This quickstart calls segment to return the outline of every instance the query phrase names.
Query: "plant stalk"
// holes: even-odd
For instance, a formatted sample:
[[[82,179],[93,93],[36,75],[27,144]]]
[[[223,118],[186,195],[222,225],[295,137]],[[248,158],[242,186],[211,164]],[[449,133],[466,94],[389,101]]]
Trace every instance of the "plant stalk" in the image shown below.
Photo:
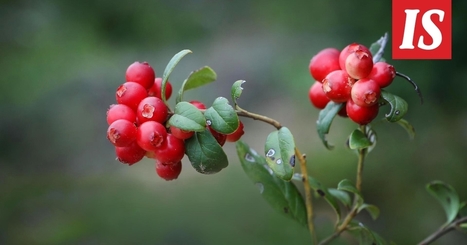
[[[467,222],[467,216],[466,216],[453,221],[453,222],[446,226],[442,226],[436,231],[430,235],[418,244],[419,245],[425,245],[429,244],[433,242],[442,236],[451,231],[457,228],[460,224],[465,223]]]

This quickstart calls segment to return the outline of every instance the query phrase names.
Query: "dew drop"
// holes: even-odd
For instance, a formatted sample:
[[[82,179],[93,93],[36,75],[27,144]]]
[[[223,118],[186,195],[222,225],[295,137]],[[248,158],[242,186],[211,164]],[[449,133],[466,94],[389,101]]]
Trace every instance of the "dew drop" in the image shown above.
[[[206,123],[209,127],[212,123],[212,121],[208,119],[207,121],[206,119]]]
[[[256,160],[252,157],[254,156],[252,156],[248,153],[246,153],[245,158],[246,161],[254,163],[255,161]]]
[[[254,184],[256,185],[254,186],[257,186],[260,192],[261,195],[264,191],[264,185],[262,183],[258,182]]]
[[[270,148],[266,154],[266,157],[270,157],[274,155],[275,155],[275,150],[271,148],[271,150]]]
[[[281,158],[277,159],[276,163],[279,165],[282,164],[282,160],[280,159]]]
[[[398,111],[397,109],[395,112],[395,115],[399,115],[400,113],[399,109]]]

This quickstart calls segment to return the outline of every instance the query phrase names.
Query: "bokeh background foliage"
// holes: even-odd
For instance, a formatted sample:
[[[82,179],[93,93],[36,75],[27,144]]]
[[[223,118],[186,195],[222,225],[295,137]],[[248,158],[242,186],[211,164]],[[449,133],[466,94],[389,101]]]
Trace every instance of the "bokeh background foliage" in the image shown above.
[[[153,161],[145,160],[131,167],[116,162],[112,146],[105,139],[105,111],[114,100],[114,90],[123,81],[126,67],[136,60],[150,62],[159,76],[172,55],[186,47],[194,51],[178,65],[170,80],[176,90],[191,70],[208,64],[218,73],[218,82],[197,91],[191,91],[184,97],[210,103],[218,96],[228,97],[231,84],[238,79],[245,79],[244,92],[239,102],[244,108],[274,117],[290,128],[301,150],[307,153],[311,174],[327,185],[334,186],[343,178],[354,179],[356,160],[354,154],[344,148],[345,139],[356,125],[337,117],[328,138],[338,146],[332,151],[326,150],[317,137],[315,127],[318,111],[311,107],[306,93],[312,81],[307,69],[310,58],[321,49],[331,46],[341,48],[352,42],[370,44],[391,28],[391,1],[304,1],[259,0],[255,1],[119,1],[97,0],[68,1],[58,0],[16,0],[0,2],[0,113],[0,244],[310,244],[307,230],[271,209],[242,171],[232,144],[225,145],[231,165],[216,175],[205,176],[195,172],[186,159],[179,180],[166,183],[155,176]],[[421,106],[411,86],[402,80],[396,80],[389,90],[408,100],[410,107],[407,119],[416,127],[417,135],[412,142],[398,125],[380,123],[373,125],[380,138],[376,149],[369,155],[365,169],[363,193],[367,201],[381,207],[381,216],[375,223],[364,213],[358,218],[384,237],[401,244],[413,244],[436,229],[444,220],[443,210],[424,189],[426,183],[435,179],[445,181],[457,189],[462,200],[467,199],[465,182],[467,171],[467,80],[464,38],[467,33],[465,18],[466,1],[453,0],[453,59],[445,61],[391,61],[389,47],[386,57],[398,70],[411,76],[422,88],[426,103]],[[245,119],[245,141],[259,151],[272,127]],[[323,200],[317,200],[316,220],[320,234],[331,232],[334,215]],[[441,239],[437,244],[464,244],[467,240],[466,235],[452,233]],[[344,236],[333,244],[352,244],[352,238]]]

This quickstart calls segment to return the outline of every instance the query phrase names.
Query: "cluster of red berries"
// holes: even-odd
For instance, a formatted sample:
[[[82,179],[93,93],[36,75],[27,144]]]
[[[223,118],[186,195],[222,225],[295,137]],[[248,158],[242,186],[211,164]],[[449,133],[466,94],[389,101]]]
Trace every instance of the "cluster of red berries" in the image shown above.
[[[156,173],[165,180],[172,180],[177,178],[181,171],[182,165],[181,161],[185,153],[185,145],[184,140],[188,139],[194,135],[194,131],[188,132],[172,126],[168,126],[167,122],[170,117],[169,109],[162,99],[162,78],[157,78],[154,69],[146,62],[135,62],[126,69],[126,82],[119,86],[116,91],[116,104],[111,105],[107,112],[107,122],[109,126],[107,132],[107,138],[114,145],[117,158],[120,162],[130,165],[137,163],[145,157],[156,159]],[[227,141],[237,141],[243,134],[243,125],[240,121],[239,127],[235,132],[229,135],[220,134],[208,126],[212,134],[221,146]],[[167,81],[164,98],[169,99],[172,93],[172,85]],[[190,102],[199,109],[206,109],[205,105],[198,101]]]
[[[346,103],[338,114],[344,117],[348,117],[353,121],[361,125],[369,124],[377,115],[379,110],[378,101],[380,97],[382,88],[389,86],[392,82],[396,74],[394,67],[386,62],[379,62],[373,63],[373,57],[369,49],[361,44],[354,43],[347,46],[341,51],[334,48],[326,48],[317,53],[310,61],[309,68],[311,75],[316,81],[311,87],[309,91],[309,99],[314,106],[319,109],[324,109],[328,102],[332,101],[336,103]]]

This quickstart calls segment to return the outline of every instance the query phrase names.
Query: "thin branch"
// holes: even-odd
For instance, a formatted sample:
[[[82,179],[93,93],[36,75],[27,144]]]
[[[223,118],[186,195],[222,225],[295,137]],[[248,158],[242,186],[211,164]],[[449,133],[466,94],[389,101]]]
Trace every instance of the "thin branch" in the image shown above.
[[[282,126],[279,122],[271,118],[261,115],[249,112],[241,108],[237,105],[236,108],[237,115],[240,116],[250,118],[256,120],[262,121],[271,125],[277,129],[279,130]]]
[[[433,242],[442,236],[451,231],[457,228],[460,224],[465,223],[467,222],[467,216],[465,217],[460,218],[456,220],[455,220],[447,226],[443,226],[419,243],[418,245],[425,245],[429,244]]]

